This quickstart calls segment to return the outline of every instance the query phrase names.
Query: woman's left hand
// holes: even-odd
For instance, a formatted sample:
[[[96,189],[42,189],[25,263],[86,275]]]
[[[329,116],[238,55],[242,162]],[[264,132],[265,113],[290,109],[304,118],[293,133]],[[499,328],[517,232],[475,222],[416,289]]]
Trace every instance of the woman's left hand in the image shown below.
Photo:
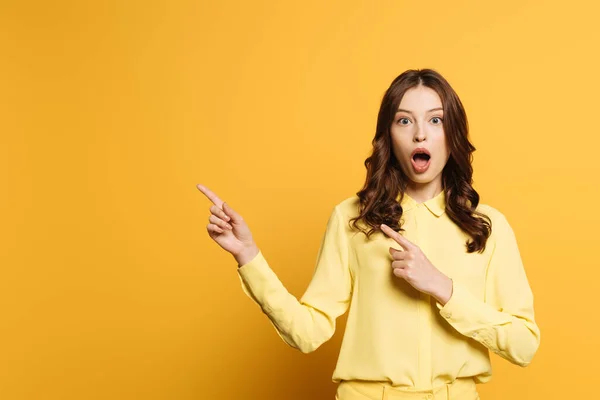
[[[392,266],[394,275],[405,280],[416,289],[435,298],[443,305],[450,299],[452,292],[452,280],[436,268],[425,255],[417,245],[411,242],[400,234],[383,223],[381,226],[382,231],[397,242],[405,251],[401,251],[390,247],[389,251],[393,258]]]

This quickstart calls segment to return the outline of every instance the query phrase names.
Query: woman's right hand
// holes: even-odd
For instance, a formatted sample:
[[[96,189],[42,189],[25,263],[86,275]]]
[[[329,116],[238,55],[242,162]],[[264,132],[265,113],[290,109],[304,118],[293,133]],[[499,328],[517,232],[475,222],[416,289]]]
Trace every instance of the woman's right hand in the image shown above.
[[[197,187],[213,204],[209,210],[211,214],[209,217],[209,222],[207,229],[209,236],[222,248],[232,254],[238,263],[238,266],[242,266],[251,260],[258,254],[259,250],[254,241],[249,228],[241,216],[227,204],[224,203],[219,197],[206,187],[197,183]]]

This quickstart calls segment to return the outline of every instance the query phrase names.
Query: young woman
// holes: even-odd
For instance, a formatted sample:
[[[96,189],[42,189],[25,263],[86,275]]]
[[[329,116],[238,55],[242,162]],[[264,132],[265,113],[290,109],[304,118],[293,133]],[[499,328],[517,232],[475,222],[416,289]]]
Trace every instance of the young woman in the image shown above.
[[[496,208],[479,202],[479,196],[472,186],[472,153],[476,148],[469,142],[467,118],[462,103],[447,81],[435,69],[407,70],[395,79],[384,95],[379,112],[372,154],[366,161],[367,175],[363,189],[333,207],[319,250],[313,277],[300,301],[290,294],[279,280],[254,242],[248,226],[239,214],[203,185],[197,186],[213,203],[207,229],[211,238],[236,258],[243,291],[260,306],[284,341],[305,353],[312,352],[333,335],[338,317],[350,309],[340,353],[332,379],[338,384],[336,400],[380,399],[418,399],[471,400],[480,399],[475,385],[491,379],[490,350],[514,364],[527,366],[539,347],[540,331],[534,320],[533,297],[524,269],[514,233],[505,216]]]

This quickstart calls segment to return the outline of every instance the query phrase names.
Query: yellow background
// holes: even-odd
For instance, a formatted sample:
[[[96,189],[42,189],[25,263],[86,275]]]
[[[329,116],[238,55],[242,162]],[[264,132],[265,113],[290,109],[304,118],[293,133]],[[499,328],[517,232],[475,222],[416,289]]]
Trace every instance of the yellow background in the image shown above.
[[[549,2],[545,1],[301,1],[3,1],[0,6],[0,202],[2,234],[0,238],[0,399],[333,399],[335,385],[330,381],[344,327],[344,316],[334,337],[316,352],[305,356],[280,340],[264,315],[241,291],[234,260],[206,235],[210,203],[195,187],[196,182],[208,186],[244,216],[271,266],[291,292],[300,297],[309,281],[331,207],[359,190],[365,176],[363,161],[369,155],[380,99],[393,78],[408,68],[435,68],[447,78],[466,106],[475,147],[474,180],[482,201],[502,210],[515,230],[536,302],[536,316],[542,331],[541,346],[532,364],[523,370],[493,355],[494,379],[480,388],[483,400],[587,398],[596,383],[599,263],[597,258],[599,145],[598,100],[600,85],[598,6],[592,1]]]

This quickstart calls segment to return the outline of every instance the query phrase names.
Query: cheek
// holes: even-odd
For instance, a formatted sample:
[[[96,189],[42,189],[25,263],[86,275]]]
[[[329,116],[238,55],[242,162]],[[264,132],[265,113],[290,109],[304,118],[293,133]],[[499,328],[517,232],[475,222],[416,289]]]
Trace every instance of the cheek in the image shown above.
[[[406,166],[406,165],[410,165],[409,155],[405,154],[405,152],[403,151],[401,146],[394,146],[394,151],[393,149],[394,155],[395,157],[400,164]]]
[[[404,139],[398,135],[399,136],[392,136],[392,145],[393,151],[396,156],[400,158],[405,158],[407,151],[403,150],[410,148],[410,142],[405,139]]]
[[[442,132],[437,141],[436,146],[438,150],[438,152],[442,157],[441,156],[443,163],[444,161],[444,164],[447,159],[449,154],[449,150],[447,145],[445,136]]]
[[[438,148],[438,149],[437,153],[439,154],[439,158],[444,162],[446,161],[449,153],[447,147],[443,144],[441,144]]]
[[[393,152],[393,154],[396,159],[400,164],[404,164],[404,156],[403,158],[402,152],[398,145],[394,145],[392,150]]]

